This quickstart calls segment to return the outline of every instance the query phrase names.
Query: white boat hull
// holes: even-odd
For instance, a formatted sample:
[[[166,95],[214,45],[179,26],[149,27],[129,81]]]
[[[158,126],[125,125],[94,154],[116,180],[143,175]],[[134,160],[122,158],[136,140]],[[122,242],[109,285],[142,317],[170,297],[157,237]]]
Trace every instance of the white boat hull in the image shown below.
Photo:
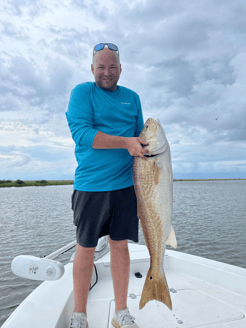
[[[170,311],[162,302],[152,301],[147,303],[144,309],[139,310],[139,303],[144,283],[149,266],[149,254],[146,246],[128,243],[131,261],[130,270],[130,276],[128,292],[128,306],[132,315],[136,318],[136,322],[140,328],[155,328],[159,327],[172,328],[196,327],[223,328],[227,327],[246,328],[246,269],[241,268],[215,261],[175,251],[166,250],[164,264],[168,285],[171,290],[171,296],[174,310]],[[65,267],[65,274],[58,280],[44,282],[38,287],[24,300],[3,325],[2,328],[69,328],[70,318],[74,307],[73,292],[73,280],[72,275],[73,263],[69,262]],[[89,294],[87,309],[89,328],[112,328],[111,321],[115,309],[114,294],[110,268],[110,252],[95,262],[98,275],[98,281]],[[135,273],[140,272],[143,278],[136,278]],[[92,279],[92,286],[95,281],[95,270]]]

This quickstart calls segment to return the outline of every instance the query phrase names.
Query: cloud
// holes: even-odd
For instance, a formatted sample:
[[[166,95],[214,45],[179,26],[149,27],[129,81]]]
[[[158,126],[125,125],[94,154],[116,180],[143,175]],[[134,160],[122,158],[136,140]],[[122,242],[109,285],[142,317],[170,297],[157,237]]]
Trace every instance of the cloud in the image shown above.
[[[204,2],[194,0],[187,2],[181,0],[123,1],[114,2],[107,0],[102,3],[98,1],[53,1],[9,0],[2,4],[4,10],[0,14],[1,21],[0,84],[0,107],[2,122],[0,129],[2,165],[0,172],[4,179],[8,171],[7,167],[11,165],[16,174],[20,173],[40,176],[42,171],[50,175],[57,176],[58,172],[73,174],[76,164],[74,157],[74,146],[64,114],[66,110],[71,90],[78,84],[87,81],[95,81],[90,69],[94,44],[102,42],[111,42],[117,44],[119,48],[122,71],[119,84],[131,89],[139,94],[145,119],[152,116],[160,119],[170,142],[173,159],[174,173],[211,172],[219,171],[224,172],[246,172],[244,164],[245,156],[246,120],[245,113],[246,99],[245,95],[246,81],[245,47],[246,27],[246,4],[240,0],[219,2],[208,0]],[[73,161],[72,170],[69,165],[69,161]]]
[[[2,22],[2,28],[3,26],[1,33],[6,36],[8,37],[12,37],[19,41],[25,41],[29,40],[29,38],[27,34],[22,30],[21,29],[16,27],[15,25],[10,22]]]
[[[58,57],[50,60],[47,64],[47,67],[42,69],[35,61],[26,59],[20,56],[11,58],[8,70],[2,65],[0,67],[0,71],[4,72],[0,81],[0,93],[2,106],[0,106],[0,111],[13,111],[35,107],[47,108],[50,112],[63,110],[67,100],[66,97],[68,92],[70,91],[68,87],[72,74],[71,66]]]
[[[100,22],[105,22],[108,20],[109,16],[109,12],[106,6],[100,6],[101,2],[100,2],[96,0],[90,2],[83,0],[72,0],[70,6],[71,4],[71,7],[76,9],[77,10],[85,10],[91,14],[92,16],[96,16],[97,20],[102,21]]]
[[[20,16],[26,13],[30,16],[34,17],[43,13],[47,10],[47,6],[45,6],[44,1],[40,0],[7,0],[5,4],[4,3],[4,8],[9,14]]]

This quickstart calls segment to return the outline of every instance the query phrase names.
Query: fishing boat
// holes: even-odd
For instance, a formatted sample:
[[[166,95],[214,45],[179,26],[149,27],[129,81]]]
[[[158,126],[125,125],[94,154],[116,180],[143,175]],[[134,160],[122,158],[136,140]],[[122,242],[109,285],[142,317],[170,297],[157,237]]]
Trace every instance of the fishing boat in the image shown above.
[[[143,309],[139,310],[139,303],[147,272],[150,265],[150,256],[146,246],[128,242],[130,257],[130,273],[127,304],[131,314],[135,317],[135,322],[142,328],[192,328],[198,327],[215,328],[246,328],[246,269],[212,260],[167,249],[164,260],[164,267],[172,301],[172,311],[164,304],[154,300],[147,303]],[[17,275],[28,279],[45,280],[22,302],[5,322],[1,328],[69,328],[71,316],[74,308],[73,289],[73,263],[75,252],[71,257],[70,261],[64,267],[60,262],[54,261],[55,257],[76,246],[76,240],[42,259],[25,255],[17,256],[12,262],[12,271]],[[89,328],[107,328],[112,327],[111,320],[115,310],[114,292],[110,267],[110,248],[106,237],[101,237],[98,242],[94,258],[94,267],[88,300],[87,311]]]

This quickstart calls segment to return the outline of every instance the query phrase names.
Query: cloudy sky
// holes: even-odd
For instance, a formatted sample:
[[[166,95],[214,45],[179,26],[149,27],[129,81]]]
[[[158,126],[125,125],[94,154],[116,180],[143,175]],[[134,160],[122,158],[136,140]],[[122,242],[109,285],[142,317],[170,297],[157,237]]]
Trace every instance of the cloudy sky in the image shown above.
[[[1,2],[0,21],[0,179],[73,179],[76,166],[73,143],[65,116],[71,90],[78,84],[87,81],[95,81],[90,69],[93,45],[102,42],[111,42],[119,46],[122,71],[118,84],[134,90],[140,97],[145,121],[150,116],[160,119],[171,147],[174,178],[246,178],[246,2],[241,0],[203,0],[148,0],[144,1],[126,0],[111,1],[83,0],[7,0]]]

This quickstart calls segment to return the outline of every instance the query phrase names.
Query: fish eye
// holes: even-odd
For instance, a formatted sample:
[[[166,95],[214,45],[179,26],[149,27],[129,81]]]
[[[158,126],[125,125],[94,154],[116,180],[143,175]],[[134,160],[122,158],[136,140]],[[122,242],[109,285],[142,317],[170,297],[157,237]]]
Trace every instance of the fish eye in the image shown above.
[[[148,127],[148,125],[146,125],[146,130]]]

